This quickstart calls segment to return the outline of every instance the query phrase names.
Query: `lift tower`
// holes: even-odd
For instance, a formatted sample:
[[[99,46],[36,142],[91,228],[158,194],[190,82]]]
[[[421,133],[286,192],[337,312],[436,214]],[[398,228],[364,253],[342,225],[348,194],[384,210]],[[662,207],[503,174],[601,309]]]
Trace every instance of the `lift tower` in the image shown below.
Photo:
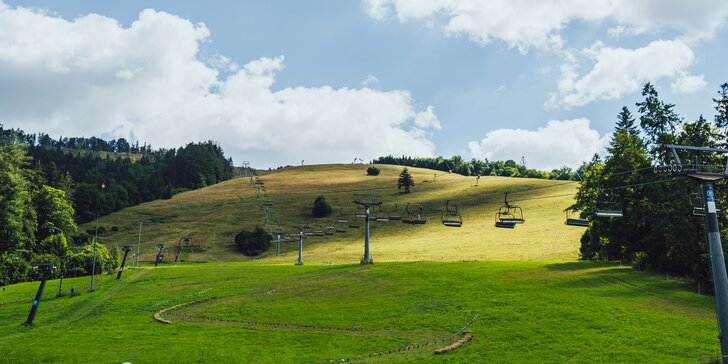
[[[369,239],[370,241],[369,222],[369,216],[370,212],[369,208],[372,206],[378,206],[382,204],[381,197],[380,195],[368,194],[355,194],[355,199],[352,203],[363,206],[365,210],[365,237],[364,256],[362,260],[361,259],[361,264],[369,264],[373,263],[370,254]]]
[[[670,149],[675,160],[675,172],[686,176],[701,183],[705,210],[705,217],[711,264],[711,270],[714,287],[721,350],[723,363],[728,363],[728,280],[719,229],[718,223],[714,189],[714,182],[728,177],[728,159],[724,169],[721,173],[707,171],[704,167],[698,164],[692,165],[683,165],[677,151],[707,152],[724,154],[728,153],[728,149],[721,149],[691,146],[684,146],[667,144],[663,147]]]

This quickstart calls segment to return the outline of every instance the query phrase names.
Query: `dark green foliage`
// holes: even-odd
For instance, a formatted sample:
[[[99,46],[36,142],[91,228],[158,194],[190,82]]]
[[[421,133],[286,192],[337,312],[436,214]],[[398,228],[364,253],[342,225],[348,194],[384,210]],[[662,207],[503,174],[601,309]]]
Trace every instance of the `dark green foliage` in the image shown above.
[[[401,172],[398,179],[398,190],[400,190],[404,187],[404,193],[410,193],[412,188],[415,184],[413,179],[406,166],[404,168]]]
[[[380,174],[380,169],[376,167],[371,166],[367,168],[367,175],[374,176],[376,176]]]
[[[584,168],[583,179],[574,206],[592,218],[592,222],[581,240],[581,257],[585,259],[622,260],[639,269],[690,277],[707,289],[711,288],[703,218],[692,216],[691,193],[699,191],[698,185],[689,179],[674,179],[668,174],[654,174],[652,165],[674,163],[672,156],[658,146],[662,143],[675,143],[694,146],[715,147],[726,143],[725,136],[718,132],[721,118],[716,116],[714,125],[701,116],[694,122],[686,122],[673,111],[674,105],[663,102],[652,85],[646,84],[643,90],[644,101],[637,104],[640,114],[640,131],[636,128],[628,109],[623,108],[617,119],[617,124],[604,161],[596,157]],[[615,201],[623,211],[624,219],[593,219],[593,211],[606,201]],[[696,158],[703,164],[711,165],[725,163],[724,159],[705,153],[685,152],[680,156],[684,163],[691,163]],[[720,205],[728,206],[728,184],[722,180],[716,188]],[[728,222],[722,217],[723,227]]]
[[[60,272],[70,271],[74,274],[87,274],[91,272],[93,250],[88,237],[96,233],[91,229],[85,234],[77,235],[77,221],[88,222],[102,215],[144,202],[160,198],[170,198],[174,192],[198,188],[232,178],[232,160],[225,158],[222,150],[215,142],[191,143],[179,149],[153,151],[150,146],[131,145],[124,139],[107,141],[97,138],[62,138],[55,140],[44,134],[27,134],[21,130],[5,129],[0,124],[0,280],[7,278],[17,282],[34,278],[26,272],[30,262],[53,261],[58,263]],[[110,252],[99,243],[97,247],[97,272],[112,272],[118,265],[121,258],[117,248]],[[69,246],[74,243],[78,246],[86,244],[81,252],[74,253]],[[101,236],[107,231],[101,226],[98,232]],[[134,161],[128,156],[135,153]]]
[[[312,215],[315,217],[326,217],[330,216],[332,212],[332,208],[323,196],[317,196],[315,199],[312,210]]]
[[[272,238],[265,230],[257,226],[253,232],[243,230],[235,236],[235,245],[237,249],[247,256],[258,256],[264,252],[270,247]]]
[[[21,130],[4,129],[0,124],[0,144],[23,144],[33,161],[31,167],[48,186],[65,191],[68,201],[73,195],[73,204],[79,224],[90,221],[98,214],[103,215],[144,202],[162,198],[169,199],[175,192],[207,186],[232,178],[232,160],[225,157],[221,147],[214,142],[192,143],[180,148],[167,150],[153,150],[150,145],[131,145],[124,139],[107,141],[97,138],[61,138],[55,141],[45,134],[27,134]],[[129,155],[133,154],[134,160]]]
[[[519,164],[512,160],[504,161],[497,161],[479,160],[474,158],[469,161],[465,161],[459,156],[454,156],[449,159],[441,157],[433,158],[395,157],[391,156],[379,157],[372,162],[375,164],[395,164],[405,166],[426,168],[469,176],[505,176],[529,178],[538,178],[545,179],[554,177],[550,173],[527,168],[524,164]],[[578,180],[577,174],[572,171],[569,180]]]

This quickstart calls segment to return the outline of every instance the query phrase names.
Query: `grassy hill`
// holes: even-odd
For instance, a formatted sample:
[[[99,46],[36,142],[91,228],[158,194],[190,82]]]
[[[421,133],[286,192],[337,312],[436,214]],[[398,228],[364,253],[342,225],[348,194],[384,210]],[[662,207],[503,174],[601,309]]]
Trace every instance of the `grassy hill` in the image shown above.
[[[380,176],[366,176],[366,165],[318,165],[292,168],[262,174],[267,196],[275,205],[270,220],[279,222],[286,229],[296,222],[304,221],[324,225],[328,219],[312,219],[310,210],[316,196],[323,195],[336,211],[330,220],[335,221],[341,210],[351,220],[354,213],[353,194],[358,192],[381,194],[384,210],[393,210],[395,203],[401,211],[407,203],[423,205],[428,224],[413,226],[397,222],[371,223],[372,256],[375,261],[464,260],[551,260],[574,259],[578,257],[578,240],[584,229],[564,225],[564,209],[572,203],[577,184],[572,182],[498,177],[482,177],[477,184],[475,178],[416,168],[410,169],[416,183],[412,194],[399,193],[395,184],[402,167],[382,165]],[[194,245],[204,247],[183,256],[186,261],[231,261],[247,259],[232,249],[233,238],[239,231],[264,224],[255,189],[250,188],[248,179],[238,178],[202,189],[179,194],[168,200],[159,200],[123,210],[100,219],[100,225],[109,232],[99,238],[101,242],[137,245],[140,220],[142,224],[142,260],[152,261],[158,242],[170,247],[189,237]],[[348,229],[345,234],[307,239],[304,243],[304,261],[327,263],[358,262],[363,253],[363,226],[359,229]],[[503,192],[510,192],[509,201],[523,207],[526,223],[513,230],[494,228],[494,214],[503,203]],[[462,228],[448,228],[440,224],[440,215],[447,200],[458,205],[464,220]],[[293,262],[297,253],[297,243],[283,243],[281,256],[276,257],[274,248],[261,258],[271,262]],[[89,222],[80,229],[93,230],[95,224]],[[112,232],[114,225],[119,231]],[[167,256],[174,250],[169,248]]]
[[[15,284],[0,294],[0,363],[40,362],[133,363],[228,362],[302,363],[361,358],[358,362],[476,363],[649,362],[696,362],[715,357],[718,347],[712,298],[687,291],[678,283],[606,263],[566,262],[495,262],[429,262],[325,265],[309,264],[301,266],[247,262],[168,265],[155,268],[128,270],[120,282],[105,274],[98,279],[96,292],[55,298],[58,281],[50,281],[32,328],[19,325],[25,320],[37,283]],[[474,319],[467,329],[474,339],[453,353],[441,356],[432,353],[460,338],[460,334],[452,336]],[[72,287],[84,292],[88,286],[89,276],[64,281],[66,292]],[[168,325],[153,321],[152,314],[160,310],[197,300],[162,315],[173,323]]]
[[[297,243],[284,243],[280,257],[271,249],[258,259],[246,258],[231,248],[234,234],[262,224],[262,212],[247,179],[237,179],[130,208],[101,218],[100,224],[109,232],[101,236],[103,242],[136,245],[139,221],[143,221],[143,262],[140,268],[129,269],[119,282],[111,275],[99,275],[95,292],[89,292],[90,277],[69,278],[64,281],[64,296],[56,297],[59,281],[49,281],[33,327],[19,325],[26,319],[37,283],[13,284],[0,293],[0,363],[47,362],[159,363],[202,362],[329,363],[346,361],[399,363],[534,362],[703,362],[715,360],[719,351],[713,298],[695,293],[680,281],[638,272],[614,263],[576,261],[582,229],[564,225],[563,209],[570,205],[577,186],[572,182],[492,177],[474,178],[445,174],[434,177],[434,170],[411,168],[416,184],[412,194],[400,194],[395,187],[400,166],[381,166],[381,176],[367,176],[362,165],[326,165],[290,168],[263,174],[267,197],[273,201],[275,217],[284,228],[302,220],[325,225],[309,217],[314,198],[323,194],[337,212],[342,207],[350,220],[353,216],[353,193],[361,192],[381,194],[386,210],[409,203],[423,204],[428,223],[416,226],[394,222],[372,222],[372,255],[376,265],[356,265],[362,255],[363,229],[347,229],[347,233],[304,240],[304,266],[294,266]],[[494,228],[494,215],[509,190],[511,202],[522,207],[527,222],[511,230]],[[150,266],[158,243],[173,246],[188,237],[197,248],[182,254],[181,263]],[[447,199],[458,205],[463,217],[463,228],[446,228],[438,222]],[[472,340],[451,354],[433,355],[434,351],[470,336]],[[155,312],[172,324],[163,324],[152,319]],[[77,295],[67,295],[72,287]]]

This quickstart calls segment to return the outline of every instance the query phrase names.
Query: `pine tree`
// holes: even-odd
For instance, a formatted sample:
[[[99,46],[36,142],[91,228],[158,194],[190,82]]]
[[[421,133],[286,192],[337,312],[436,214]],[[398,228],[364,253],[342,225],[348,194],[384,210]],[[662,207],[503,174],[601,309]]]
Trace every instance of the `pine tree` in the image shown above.
[[[668,153],[660,146],[663,144],[674,144],[676,127],[683,121],[674,111],[675,104],[668,104],[659,99],[659,95],[651,83],[646,83],[641,94],[645,97],[644,101],[636,104],[640,113],[640,125],[645,133],[652,157],[658,161],[667,164],[670,160]]]
[[[618,118],[616,126],[615,131],[625,131],[631,134],[631,135],[638,136],[639,134],[637,127],[635,125],[635,120],[633,116],[629,110],[626,106],[623,106],[622,111],[618,114]]]
[[[714,118],[715,123],[716,127],[720,130],[722,135],[719,139],[719,144],[723,147],[728,147],[728,83],[723,83],[725,84],[720,85],[720,89],[718,92],[718,98],[712,100],[717,104],[714,108],[717,112]]]
[[[398,183],[398,189],[400,189],[404,186],[404,193],[410,193],[411,191],[411,187],[414,187],[415,184],[413,179],[406,166],[402,171],[399,176]]]

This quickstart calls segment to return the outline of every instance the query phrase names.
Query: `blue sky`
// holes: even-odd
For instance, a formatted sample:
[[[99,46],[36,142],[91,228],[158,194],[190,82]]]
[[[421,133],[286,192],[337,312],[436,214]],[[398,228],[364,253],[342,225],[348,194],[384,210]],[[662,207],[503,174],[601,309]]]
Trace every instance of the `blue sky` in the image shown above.
[[[175,147],[190,141],[215,139],[235,161],[250,160],[254,166],[265,167],[299,163],[350,162],[355,156],[366,160],[385,154],[430,156],[459,154],[465,158],[526,159],[529,167],[549,169],[564,165],[575,166],[603,149],[620,108],[640,101],[639,88],[647,81],[655,83],[663,99],[676,104],[678,112],[687,120],[713,115],[711,98],[728,76],[725,65],[728,7],[724,1],[568,1],[559,3],[518,1],[367,0],[363,1],[122,1],[6,1],[0,7],[0,50],[0,102],[0,123],[30,131],[45,131],[53,134],[137,138],[159,147]]]

